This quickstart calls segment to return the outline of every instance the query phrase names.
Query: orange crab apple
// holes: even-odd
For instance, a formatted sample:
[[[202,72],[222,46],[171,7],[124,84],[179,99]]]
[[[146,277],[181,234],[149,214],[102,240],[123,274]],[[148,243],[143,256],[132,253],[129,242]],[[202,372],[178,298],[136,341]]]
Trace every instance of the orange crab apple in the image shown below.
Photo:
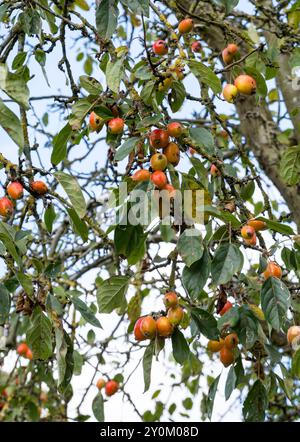
[[[162,148],[166,147],[169,143],[169,135],[167,130],[159,129],[154,129],[150,134],[149,138],[150,144],[153,148]]]
[[[180,161],[180,150],[177,144],[172,142],[170,142],[163,150],[163,152],[167,159],[168,163],[172,164],[174,166],[178,165],[178,164]]]
[[[89,125],[91,129],[91,130],[99,132],[103,127],[105,122],[105,121],[93,111],[90,115],[89,118]]]
[[[24,189],[22,184],[20,182],[16,181],[9,183],[7,187],[7,192],[10,197],[15,200],[21,199],[23,197],[23,193]]]
[[[151,174],[148,170],[142,169],[138,170],[132,175],[132,180],[135,181],[139,182],[146,181],[150,180]]]
[[[5,218],[10,216],[13,214],[14,210],[14,206],[11,200],[6,197],[2,197],[1,199],[0,197],[0,215]]]
[[[154,171],[151,176],[151,180],[156,187],[160,189],[162,189],[166,186],[167,182],[167,178],[164,172],[160,171]]]
[[[152,46],[152,51],[153,49],[154,54],[161,56],[166,55],[168,52],[168,47],[167,43],[163,40],[158,40],[154,42]]]
[[[176,293],[173,291],[169,292],[167,292],[164,296],[164,301],[163,299],[164,304],[167,309],[177,306],[179,301],[178,302],[178,297]]]
[[[282,271],[280,266],[275,262],[274,261],[270,261],[267,265],[267,266],[264,272],[263,273],[264,278],[267,279],[270,277],[275,277],[279,279],[281,279],[282,275]]]
[[[140,317],[136,322],[134,328],[134,335],[136,340],[138,341],[142,341],[146,339],[146,338],[142,332],[141,329],[141,322],[143,321],[144,317]]]
[[[152,316],[148,315],[143,318],[142,319],[140,326],[141,333],[142,333],[145,338],[152,339],[155,337],[156,333],[156,322]]]
[[[154,171],[163,171],[167,167],[168,161],[167,157],[163,154],[157,153],[151,157],[150,162],[151,166]]]
[[[163,316],[161,316],[161,317],[157,319],[156,324],[157,332],[159,336],[164,337],[168,337],[172,335],[174,329],[170,321],[167,317]]]
[[[258,231],[265,230],[267,227],[266,223],[263,221],[255,219],[250,219],[247,223],[247,224],[255,229],[255,231]]]
[[[30,185],[30,190],[31,188],[32,192],[39,196],[43,196],[44,195],[48,192],[48,188],[46,184],[42,181],[36,180],[37,181],[33,181]]]
[[[222,93],[225,100],[226,101],[229,103],[233,103],[235,99],[238,94],[239,90],[238,89],[235,85],[231,84],[226,84],[224,88]]]
[[[168,318],[171,324],[175,326],[179,325],[183,318],[184,314],[182,307],[178,306],[177,307],[173,307],[168,310],[167,315]]]
[[[169,136],[176,138],[180,137],[182,135],[183,129],[182,125],[178,122],[172,122],[167,125],[167,129]]]
[[[245,239],[250,240],[248,239],[252,239],[255,234],[255,229],[252,227],[248,225],[244,226],[243,226],[241,230],[241,236]]]
[[[232,350],[224,346],[220,351],[220,360],[225,367],[227,367],[233,363],[234,361],[234,354]]]
[[[193,30],[194,24],[193,20],[189,18],[187,18],[183,20],[178,24],[178,29],[181,34],[185,34],[190,32]]]
[[[231,333],[225,337],[224,342],[225,347],[232,350],[234,348],[238,345],[239,340],[237,334],[235,333]]]
[[[211,352],[216,353],[214,352],[218,352],[223,348],[224,344],[224,341],[221,337],[221,339],[217,341],[215,340],[209,340],[207,345],[207,349]]]
[[[288,329],[287,336],[287,340],[290,345],[297,339],[299,338],[300,340],[300,326],[292,326]]]
[[[101,378],[100,377],[97,381],[96,385],[99,390],[100,390],[105,387],[106,383],[105,379]]]
[[[122,134],[124,130],[124,120],[121,118],[117,117],[112,119],[108,122],[108,128],[111,133],[116,135],[118,134]]]
[[[191,48],[192,52],[197,53],[201,52],[202,48],[202,45],[200,41],[194,41],[193,43],[192,41]]]
[[[222,316],[233,307],[233,304],[229,301],[227,301],[219,313]]]
[[[119,384],[118,382],[114,380],[111,380],[107,382],[105,386],[105,392],[107,396],[111,396],[115,394],[118,390],[119,388]]]
[[[29,348],[27,344],[25,343],[20,343],[17,347],[17,353],[21,356],[25,356]]]
[[[244,75],[240,75],[235,79],[234,84],[238,91],[239,92],[245,95],[250,95],[255,94],[256,90],[256,82],[254,78],[248,75],[242,74]]]

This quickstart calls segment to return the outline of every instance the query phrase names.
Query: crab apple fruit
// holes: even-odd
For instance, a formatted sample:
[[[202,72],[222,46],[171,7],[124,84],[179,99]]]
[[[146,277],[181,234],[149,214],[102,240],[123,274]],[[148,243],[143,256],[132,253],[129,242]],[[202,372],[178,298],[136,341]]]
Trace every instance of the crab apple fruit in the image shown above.
[[[229,310],[233,307],[232,303],[229,301],[227,301],[219,313],[222,316]]]
[[[141,322],[143,321],[144,317],[140,317],[136,322],[134,328],[134,334],[135,338],[137,341],[141,341],[146,339],[141,330]]]
[[[231,333],[225,337],[224,342],[225,347],[232,350],[234,348],[238,345],[239,340],[237,334],[235,333]]]
[[[254,234],[252,237],[253,238],[247,239],[244,240],[245,244],[255,246],[257,242],[257,237],[255,233]]]
[[[162,189],[166,186],[167,182],[167,178],[164,172],[158,170],[151,174],[151,180],[156,187],[160,189]]]
[[[144,169],[139,169],[141,170],[138,170],[133,174],[132,179],[134,181],[140,182],[150,180],[151,174],[149,171]]]
[[[22,343],[18,345],[17,349],[17,353],[21,356],[25,356],[27,352],[29,349],[28,345],[26,343]]]
[[[233,59],[233,57],[234,55],[229,52],[228,48],[225,48],[222,52],[222,57],[224,64],[228,65],[232,63]]]
[[[238,94],[239,90],[238,89],[235,85],[231,84],[226,84],[222,92],[224,99],[229,103],[233,103],[234,101],[234,100]]]
[[[300,337],[300,326],[292,326],[288,329],[287,336],[287,340],[290,345],[294,342],[293,341]]]
[[[215,177],[216,176],[220,176],[221,174],[219,169],[213,164],[212,163],[210,170],[211,175]]]
[[[222,338],[218,341],[214,340],[209,340],[207,346],[208,351],[213,352],[213,353],[218,352],[223,348],[224,344],[224,340]]]
[[[163,188],[162,190],[167,190],[170,198],[174,198],[176,193],[176,191],[175,187],[170,184],[166,184]]]
[[[89,125],[92,130],[95,131],[99,132],[103,127],[105,122],[103,119],[94,112],[91,112],[90,116],[89,117]]]
[[[163,171],[167,167],[168,161],[167,157],[163,154],[157,153],[151,157],[150,162],[151,166],[154,171]]]
[[[220,351],[220,360],[225,367],[227,367],[233,363],[234,361],[234,355],[233,351],[224,346]]]
[[[257,231],[265,230],[267,227],[266,223],[263,221],[254,219],[250,219],[246,224],[252,227]]]
[[[162,148],[166,147],[169,143],[169,136],[168,131],[161,129],[156,129],[151,132],[149,137],[150,145],[154,148]]]
[[[176,138],[180,137],[182,135],[183,129],[182,125],[178,122],[172,122],[167,125],[167,131],[169,135],[170,136]]]
[[[119,388],[119,384],[118,382],[114,380],[111,380],[107,382],[105,386],[105,392],[107,396],[111,396],[115,394],[118,390]]]
[[[12,182],[7,186],[7,192],[10,197],[15,200],[21,199],[23,196],[23,191],[24,189],[21,183],[16,181]]]
[[[36,180],[38,181],[33,181],[30,185],[31,190],[37,195],[41,196],[46,194],[48,192],[48,188],[46,184],[42,181]]]
[[[193,30],[194,24],[193,20],[189,18],[187,18],[183,20],[178,24],[178,29],[181,34],[185,34],[190,32]]]
[[[180,160],[180,150],[177,144],[172,142],[170,142],[163,150],[163,152],[166,157],[168,162],[174,166],[178,165],[178,164]]]
[[[101,378],[100,378],[97,380],[96,387],[100,390],[105,387],[106,383],[105,379]]]
[[[7,197],[3,197],[1,198],[0,199],[0,215],[3,217],[7,217],[12,215],[14,211],[14,206],[11,200],[10,201]]]
[[[156,326],[158,335],[165,338],[171,336],[174,330],[172,325],[170,321],[167,317],[163,316],[157,319],[156,324]]]
[[[172,291],[171,292],[167,292],[164,296],[164,301],[163,299],[164,304],[167,309],[178,306],[178,297],[176,293]]]
[[[184,314],[182,307],[178,306],[176,307],[170,308],[167,313],[167,316],[171,324],[175,326],[179,325],[183,318]]]
[[[152,339],[155,337],[156,333],[156,322],[153,317],[149,315],[144,317],[141,322],[140,327],[141,332],[145,338]]]
[[[267,265],[267,266],[264,272],[263,273],[264,278],[267,279],[272,276],[273,277],[277,277],[275,278],[281,279],[282,275],[282,271],[280,266],[275,262],[274,261],[270,261]]]
[[[121,118],[117,117],[112,119],[108,122],[108,127],[109,131],[113,134],[122,134],[124,130],[124,120]]]
[[[167,43],[163,40],[158,40],[153,43],[152,47],[154,54],[161,56],[166,55],[168,52],[168,47]]]
[[[30,348],[28,348],[28,350],[26,352],[25,356],[27,359],[32,360],[33,358],[33,354]]]
[[[238,91],[239,92],[245,95],[251,95],[255,93],[256,91],[256,81],[251,76],[247,75],[240,75],[235,79],[234,84]]]
[[[194,41],[193,43],[192,41],[191,48],[192,52],[196,53],[201,52],[202,48],[202,43],[201,45],[200,41]]]
[[[245,239],[251,239],[255,234],[255,229],[252,227],[248,225],[244,226],[243,226],[241,230],[241,236]]]

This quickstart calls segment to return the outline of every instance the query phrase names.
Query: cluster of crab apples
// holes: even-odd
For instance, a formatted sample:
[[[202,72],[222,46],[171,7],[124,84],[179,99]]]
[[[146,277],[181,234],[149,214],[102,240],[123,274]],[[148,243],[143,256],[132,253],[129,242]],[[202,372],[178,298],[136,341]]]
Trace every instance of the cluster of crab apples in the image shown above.
[[[15,206],[14,201],[18,200],[23,198],[24,192],[24,185],[19,181],[11,181],[7,186],[6,191],[8,196],[3,196],[5,197],[0,198],[0,215],[5,218],[7,218],[13,215]],[[37,180],[31,182],[29,186],[29,192],[36,198],[44,195],[48,192],[48,188],[46,184],[42,181]]]
[[[100,390],[105,389],[105,393],[108,397],[111,396],[112,396],[118,391],[119,387],[119,383],[115,380],[111,380],[107,381],[103,378],[100,378],[96,383],[96,387]]]
[[[215,353],[220,352],[220,360],[225,367],[227,367],[233,363],[235,359],[234,350],[237,346],[239,341],[236,333],[230,333],[225,337],[218,340],[209,340],[207,347],[208,351]]]
[[[142,341],[148,339],[153,340],[158,336],[162,338],[168,338],[173,334],[174,330],[181,322],[184,316],[184,310],[179,304],[179,300],[177,294],[174,292],[167,292],[164,296],[164,304],[167,311],[156,314],[147,315],[139,318],[136,322],[134,328],[134,336],[137,341]]]
[[[17,347],[17,351],[18,355],[30,360],[32,360],[33,356],[32,352],[27,343],[23,342],[24,343],[20,343]]]

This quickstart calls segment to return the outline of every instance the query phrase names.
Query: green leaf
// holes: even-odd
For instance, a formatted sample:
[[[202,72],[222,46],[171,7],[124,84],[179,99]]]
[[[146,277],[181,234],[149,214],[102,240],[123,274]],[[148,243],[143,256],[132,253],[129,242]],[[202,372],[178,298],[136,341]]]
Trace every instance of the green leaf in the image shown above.
[[[5,105],[0,98],[0,124],[14,142],[23,150],[24,145],[24,141],[21,123],[17,116]]]
[[[220,377],[220,374],[212,383],[210,386],[207,399],[206,401],[206,405],[208,417],[211,420],[214,403],[215,397],[217,390]]]
[[[53,224],[55,219],[56,219],[56,215],[54,207],[51,203],[47,208],[44,215],[44,220],[46,227],[47,231],[50,233],[52,233]]]
[[[31,297],[33,293],[33,284],[31,279],[29,276],[22,272],[16,272],[17,279],[18,279],[25,292]]]
[[[89,231],[88,227],[85,222],[81,219],[80,219],[75,210],[71,208],[72,209],[67,209],[71,224],[74,231],[76,233],[81,237],[85,243],[88,239],[88,235]]]
[[[225,313],[222,317],[218,319],[218,329],[221,331],[229,327],[232,328],[236,326],[239,323],[240,317],[239,307],[233,307]]]
[[[280,172],[281,176],[286,183],[291,186],[300,183],[300,146],[292,146],[285,150],[281,158],[280,167]]]
[[[0,62],[0,87],[11,99],[19,104],[26,109],[30,108],[29,107],[29,90],[25,80],[23,76],[16,73],[9,72],[6,65]]]
[[[12,63],[12,69],[15,70],[19,68],[23,65],[25,61],[27,56],[27,52],[19,52],[15,57]]]
[[[57,165],[62,161],[66,159],[67,155],[67,142],[68,142],[70,138],[72,133],[72,129],[70,125],[66,124],[61,130],[53,139],[53,148],[51,156],[51,163],[55,165]]]
[[[290,305],[290,296],[288,288],[284,284],[279,278],[269,277],[264,283],[261,290],[261,303],[262,309],[265,315],[266,320],[270,323],[275,330],[279,331],[284,321],[285,321],[287,312]]]
[[[291,235],[295,235],[294,231],[293,230],[290,226],[284,224],[276,221],[270,220],[264,217],[260,216],[256,219],[264,221],[267,225],[268,228],[274,231],[282,234]]]
[[[104,403],[102,395],[100,391],[99,391],[93,400],[92,405],[92,410],[94,415],[98,422],[103,422],[105,421],[104,414]]]
[[[188,64],[191,71],[199,80],[211,88],[215,94],[217,94],[221,93],[222,89],[221,81],[220,80],[214,72],[208,67],[202,63],[198,61],[193,60],[189,60]]]
[[[215,0],[217,3],[223,5],[225,8],[226,14],[230,14],[235,7],[236,6],[238,5],[239,1],[240,0]]]
[[[182,106],[186,96],[186,91],[184,86],[182,82],[181,82],[176,81],[172,83],[172,88],[170,94],[168,95],[168,99],[172,112],[177,112]]]
[[[195,262],[201,259],[204,250],[203,246],[201,232],[198,230],[193,228],[191,229],[186,229],[179,237],[177,245],[177,249],[185,264],[189,267]]]
[[[152,361],[154,353],[154,341],[151,341],[149,345],[147,347],[144,354],[143,359],[143,365],[144,385],[144,392],[148,391],[150,386],[151,380],[151,373]]]
[[[73,346],[72,341],[68,335],[63,329],[59,328],[55,328],[56,350],[56,356],[58,368],[58,389],[61,394],[64,394],[71,381],[73,373],[74,365],[73,350]]]
[[[146,249],[146,243],[147,233],[144,233],[143,227],[140,225],[135,226],[129,224],[125,226],[119,225],[115,228],[114,242],[116,250],[118,255],[122,255],[126,257],[129,265],[134,265],[144,257]]]
[[[113,92],[118,93],[121,80],[122,80],[124,73],[125,66],[123,57],[115,61],[108,60],[110,61],[107,64],[106,70],[105,75],[106,73],[106,80],[108,88],[112,90]]]
[[[212,135],[207,129],[203,128],[191,128],[189,131],[190,136],[193,142],[196,146],[199,146],[206,149],[207,150],[211,153],[213,153],[215,148],[214,139]]]
[[[292,372],[293,376],[299,379],[300,379],[300,347],[294,354],[292,360]]]
[[[173,356],[176,362],[177,362],[182,365],[189,359],[190,353],[189,347],[187,342],[184,336],[179,330],[180,329],[176,328],[175,329],[172,335],[172,340]]]
[[[115,309],[119,307],[123,304],[125,300],[125,296],[129,282],[129,278],[124,276],[112,276],[112,277],[102,282],[97,291],[97,300],[99,308],[99,313],[111,313]]]
[[[204,210],[206,214],[211,215],[227,223],[231,223],[232,227],[237,228],[241,227],[241,222],[233,215],[229,212],[224,211],[220,211],[216,208],[212,206],[206,205],[205,204]]]
[[[6,223],[1,221],[0,222],[0,240],[4,245],[9,254],[12,256],[16,263],[20,266],[22,266],[22,264],[21,259],[17,250],[15,246],[14,239],[14,238],[11,231],[12,227]]]
[[[118,21],[118,11],[117,0],[102,0],[96,10],[96,26],[99,33],[102,38],[109,40],[112,36],[116,29]]]
[[[38,306],[39,307],[35,307],[31,317],[30,325],[27,331],[26,336],[27,342],[32,351],[34,359],[38,359],[45,360],[49,359],[52,355],[52,324],[48,317],[43,313],[42,309]]]
[[[189,267],[185,266],[183,270],[182,277],[183,286],[193,300],[197,300],[202,290],[205,285],[208,278],[210,272],[210,268],[211,264],[209,254],[205,248],[202,258],[198,261],[194,263]]]
[[[234,274],[239,273],[243,266],[243,256],[238,247],[234,244],[221,244],[216,251],[212,263],[212,282],[216,285],[224,284],[231,280]]]
[[[235,388],[236,384],[237,378],[235,370],[236,369],[232,366],[231,366],[228,373],[226,382],[225,387],[225,399],[226,401],[230,398],[231,394]]]
[[[87,322],[96,327],[102,328],[100,323],[91,309],[87,306],[85,302],[82,301],[79,297],[73,296],[72,297],[72,302],[76,310],[80,312],[81,315]]]
[[[120,161],[127,157],[130,153],[130,152],[134,150],[136,146],[140,139],[137,137],[133,137],[128,139],[118,148],[114,158],[115,161]]]
[[[201,333],[206,337],[209,339],[216,340],[219,338],[219,332],[217,326],[217,322],[213,315],[208,312],[208,311],[198,308],[193,308],[191,311],[191,316],[200,332]]]
[[[69,124],[71,128],[71,129],[75,131],[80,129],[82,124],[82,122],[87,115],[93,108],[93,102],[92,102],[87,98],[81,98],[83,99],[79,99],[73,104],[72,108],[72,112],[69,118]]]
[[[86,212],[86,205],[83,194],[79,185],[77,181],[74,177],[63,172],[55,172],[54,175],[59,182],[62,186],[70,199],[71,202],[74,209],[77,213],[80,218],[83,218]]]
[[[139,15],[143,14],[144,15],[147,17],[149,17],[149,0],[121,0],[122,4],[130,8],[131,11],[136,14]]]
[[[0,284],[0,325],[3,325],[7,319],[9,315],[11,300],[10,294],[6,288],[3,284]]]
[[[243,406],[243,415],[246,422],[263,422],[265,418],[265,411],[268,405],[268,399],[266,390],[264,386],[260,380],[257,380],[249,391],[246,399]]]
[[[99,95],[103,90],[101,83],[99,81],[92,77],[84,75],[83,75],[79,77],[80,82],[80,86],[86,90],[89,94],[94,95]]]

